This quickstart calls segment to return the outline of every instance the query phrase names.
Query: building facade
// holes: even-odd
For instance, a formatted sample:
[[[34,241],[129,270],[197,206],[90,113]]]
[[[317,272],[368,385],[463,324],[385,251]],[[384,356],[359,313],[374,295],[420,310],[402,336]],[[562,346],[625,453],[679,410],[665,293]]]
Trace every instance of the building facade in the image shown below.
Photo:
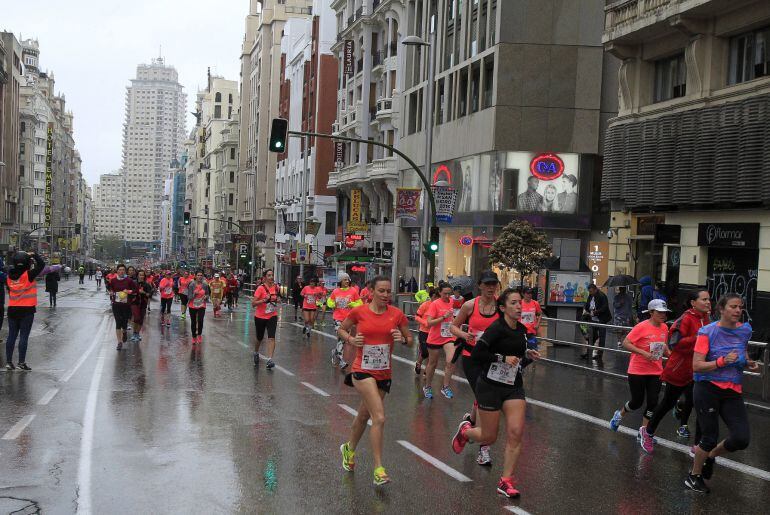
[[[732,3],[704,0],[685,2],[669,0],[646,4],[636,1],[612,4],[605,9],[604,45],[607,51],[622,60],[618,83],[619,115],[611,120],[606,139],[606,155],[601,197],[611,205],[611,222],[610,271],[650,276],[664,284],[673,299],[681,298],[685,290],[706,286],[715,300],[728,291],[737,291],[745,300],[744,319],[754,323],[755,339],[765,340],[770,326],[759,314],[770,306],[770,271],[766,265],[770,256],[770,212],[767,207],[770,197],[766,179],[770,153],[767,143],[770,137],[770,3],[761,1]]]
[[[7,249],[12,240],[12,236],[18,231],[17,225],[18,221],[17,213],[19,194],[20,159],[22,150],[26,151],[26,147],[20,147],[20,88],[23,81],[22,54],[21,45],[12,33],[0,32],[0,164],[0,192],[3,204],[0,213],[0,243]]]
[[[126,184],[125,175],[121,170],[108,174],[101,175],[99,182],[93,186],[93,212],[94,226],[93,233],[95,239],[106,238],[123,238],[125,233],[125,205],[126,201],[125,192]]]
[[[146,243],[158,242],[160,238],[161,206],[163,183],[169,163],[180,155],[185,137],[186,97],[175,68],[166,65],[164,59],[159,57],[152,60],[150,64],[141,64],[137,67],[136,78],[131,80],[131,86],[127,87],[124,131],[123,136],[123,168],[126,178],[125,235],[126,241]]]

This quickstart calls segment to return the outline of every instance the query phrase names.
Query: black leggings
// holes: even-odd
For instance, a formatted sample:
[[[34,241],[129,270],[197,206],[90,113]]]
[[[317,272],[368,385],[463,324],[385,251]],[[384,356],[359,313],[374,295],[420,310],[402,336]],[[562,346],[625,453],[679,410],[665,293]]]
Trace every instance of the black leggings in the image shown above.
[[[201,335],[202,333],[205,311],[206,311],[205,307],[203,308],[189,308],[189,312],[190,316],[192,336],[195,337]]]
[[[49,305],[52,306],[56,306],[56,298],[57,292],[55,292],[51,291],[50,293],[49,291]]]
[[[729,452],[745,449],[749,444],[750,438],[750,432],[747,411],[741,394],[731,389],[723,389],[707,381],[697,381],[694,387],[693,396],[697,417],[702,433],[699,446],[702,450],[709,452],[717,446],[719,435],[719,418],[721,417],[728,429],[728,435],[724,443],[725,449]]]
[[[173,298],[161,298],[161,313],[163,313],[170,314],[173,301]]]
[[[658,403],[658,398],[661,387],[659,376],[651,375],[640,375],[628,374],[628,381],[631,394],[631,399],[625,405],[625,410],[629,413],[640,408],[644,403],[646,397],[646,407],[644,417],[650,419],[653,415]]]
[[[462,361],[464,374],[475,396],[477,380],[483,369],[475,362],[468,356],[463,356]]]
[[[682,407],[679,420],[681,426],[686,426],[693,406],[693,384],[692,382],[684,386],[678,386],[666,383],[663,397],[654,412],[648,423],[647,430],[649,434],[654,434],[659,424],[665,416],[676,404],[681,395],[684,395],[685,401]],[[699,441],[700,433],[700,427],[696,422],[696,437],[695,442]]]
[[[255,317],[254,319],[256,330],[256,337],[257,341],[261,342],[263,340],[266,330],[268,338],[274,339],[276,333],[278,317],[274,316],[267,319],[264,319]]]
[[[418,335],[419,345],[419,349],[420,355],[423,360],[428,359],[429,355],[427,343],[428,333],[419,330]]]

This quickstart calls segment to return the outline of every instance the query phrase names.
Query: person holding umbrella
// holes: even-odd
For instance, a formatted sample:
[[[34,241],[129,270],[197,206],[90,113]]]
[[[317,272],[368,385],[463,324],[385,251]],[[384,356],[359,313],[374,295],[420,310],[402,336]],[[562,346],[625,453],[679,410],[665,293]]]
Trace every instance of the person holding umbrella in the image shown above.
[[[596,323],[607,324],[612,318],[609,307],[607,296],[594,284],[590,284],[588,289],[589,295],[584,307],[584,313],[590,316],[591,321]],[[590,327],[589,340],[591,345],[604,348],[606,340],[606,328],[602,327]],[[593,360],[602,361],[602,351],[596,349],[593,354]],[[588,349],[581,356],[582,359],[588,359],[589,355]]]

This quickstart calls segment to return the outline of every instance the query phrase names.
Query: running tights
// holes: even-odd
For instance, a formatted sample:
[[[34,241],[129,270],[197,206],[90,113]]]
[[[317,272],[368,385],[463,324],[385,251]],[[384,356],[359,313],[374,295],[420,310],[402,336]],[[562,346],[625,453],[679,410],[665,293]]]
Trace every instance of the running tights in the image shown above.
[[[725,389],[719,387],[708,381],[697,381],[694,386],[693,397],[697,417],[702,433],[699,445],[701,449],[708,452],[714,449],[717,445],[719,437],[719,418],[721,417],[728,429],[728,435],[724,444],[725,449],[729,452],[745,449],[748,445],[750,440],[750,432],[746,408],[741,394],[729,388]]]
[[[11,363],[16,342],[17,336],[19,340],[19,363],[26,363],[26,355],[29,335],[31,330],[34,319],[34,313],[30,313],[19,318],[9,317],[8,322],[9,330],[6,345],[6,363]]]
[[[195,337],[201,335],[202,333],[204,318],[206,309],[205,307],[196,309],[192,308],[189,308],[189,312],[190,316],[192,336]]]
[[[653,415],[650,419],[647,428],[648,434],[654,434],[659,424],[670,410],[676,405],[680,396],[684,394],[685,401],[680,413],[680,426],[686,426],[693,406],[693,383],[683,386],[676,386],[666,382],[664,390],[664,394],[662,399],[656,408]],[[700,435],[699,427],[696,422],[696,443]]]
[[[625,405],[625,411],[631,412],[640,408],[644,403],[646,397],[646,407],[644,417],[648,419],[652,417],[657,406],[661,383],[658,375],[642,375],[628,374],[628,381],[631,395],[631,399]]]

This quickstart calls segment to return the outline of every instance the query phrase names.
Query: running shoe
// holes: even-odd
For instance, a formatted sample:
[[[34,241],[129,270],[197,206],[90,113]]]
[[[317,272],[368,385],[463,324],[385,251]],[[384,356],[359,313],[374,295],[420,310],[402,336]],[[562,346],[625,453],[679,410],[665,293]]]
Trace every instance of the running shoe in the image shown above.
[[[685,486],[696,492],[701,493],[708,493],[711,491],[705,483],[702,476],[698,475],[688,474],[688,475],[684,482]]]
[[[509,498],[517,498],[520,496],[520,492],[516,489],[514,483],[513,478],[505,478],[501,477],[498,483],[497,488],[497,492]]]
[[[339,362],[339,366],[340,370],[344,370],[348,365],[348,364],[344,359],[340,358]]]
[[[432,387],[428,386],[424,386],[426,387],[423,387],[423,391],[424,397],[428,399],[432,399],[433,397]]]
[[[14,364],[10,362],[6,363],[6,370],[8,371],[12,371],[16,368]]]
[[[446,386],[441,388],[441,393],[448,399],[452,399],[454,395],[452,389],[448,386]]]
[[[452,449],[456,454],[460,454],[469,440],[464,434],[472,427],[470,422],[464,421],[460,423],[457,431],[454,436],[452,440]]]
[[[275,364],[272,359],[268,359],[266,365],[266,369],[273,369],[275,366]]]
[[[340,450],[342,455],[342,466],[344,470],[349,472],[354,470],[355,466],[355,452],[350,449],[349,442],[346,442],[340,446]]]
[[[713,474],[714,467],[715,463],[715,458],[711,457],[707,457],[703,465],[701,474],[704,479],[710,480]],[[21,367],[21,364],[18,365]]]
[[[254,364],[255,366],[259,364],[260,358],[259,354],[256,352],[253,353],[253,358]]]
[[[25,362],[21,362],[17,364],[17,368],[24,371],[31,371],[31,369]]]
[[[689,439],[691,435],[688,426],[684,425],[686,426],[682,426],[677,429],[677,436],[684,439]]]
[[[477,457],[477,464],[483,466],[492,466],[492,461],[491,456],[489,450],[489,446],[485,445],[481,445],[479,449]]]
[[[620,425],[620,423],[622,419],[622,415],[620,410],[616,410],[612,418],[609,423],[610,427],[611,430],[617,432]]]
[[[390,479],[384,468],[385,467],[380,466],[374,470],[373,477],[373,481],[376,486],[383,485],[390,482]]]
[[[465,421],[469,422],[473,425],[475,425],[472,419],[471,414],[472,413],[467,412],[463,415],[462,420]]]
[[[639,439],[641,448],[648,454],[652,454],[654,451],[654,443],[653,438],[647,431],[646,427],[643,426],[639,428]]]

